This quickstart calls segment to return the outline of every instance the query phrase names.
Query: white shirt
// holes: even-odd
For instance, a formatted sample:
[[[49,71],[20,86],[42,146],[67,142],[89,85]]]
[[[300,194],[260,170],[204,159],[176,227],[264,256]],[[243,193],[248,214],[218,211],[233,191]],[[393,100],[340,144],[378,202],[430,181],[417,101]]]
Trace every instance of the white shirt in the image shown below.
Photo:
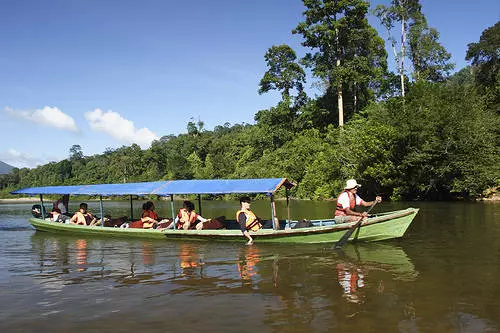
[[[59,202],[57,206],[57,208],[59,208],[60,209],[62,214],[67,213],[67,212],[66,208],[62,202]]]
[[[342,205],[342,208],[350,208],[350,203],[349,196],[347,192],[342,192],[338,198],[338,203]],[[356,194],[354,194],[355,198],[355,202],[357,206],[362,205],[360,204],[364,201]]]

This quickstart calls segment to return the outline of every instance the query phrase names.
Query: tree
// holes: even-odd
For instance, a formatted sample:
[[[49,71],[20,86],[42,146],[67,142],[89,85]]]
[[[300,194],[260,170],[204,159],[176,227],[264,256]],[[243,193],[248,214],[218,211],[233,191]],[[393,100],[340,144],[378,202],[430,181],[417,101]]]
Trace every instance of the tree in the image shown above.
[[[84,159],[83,158],[83,153],[82,149],[80,145],[72,145],[69,151],[70,155],[70,159],[71,161]]]
[[[368,117],[382,125],[391,125],[397,133],[396,142],[390,150],[390,158],[394,167],[393,172],[387,173],[380,182],[393,188],[393,199],[442,199],[454,196],[475,197],[480,196],[483,190],[491,186],[496,186],[500,172],[499,152],[495,132],[499,126],[498,119],[491,110],[486,109],[482,98],[470,84],[463,84],[463,78],[458,78],[460,82],[447,84],[422,81],[414,83],[405,98],[393,98],[371,111]]]
[[[414,70],[412,76],[417,80],[426,80],[432,82],[438,82],[443,81],[454,67],[454,64],[450,63],[451,54],[447,52],[445,48],[439,43],[439,32],[434,28],[428,27],[427,21],[422,13],[419,13],[409,25],[409,51]]]
[[[474,68],[476,81],[482,92],[485,92],[492,96],[494,105],[498,105],[500,101],[500,21],[482,32],[479,42],[468,44],[468,48],[466,56],[466,60],[471,61]]]
[[[344,126],[344,105],[343,94],[345,90],[349,90],[353,101],[352,109],[358,108],[358,92],[366,89],[378,79],[386,66],[386,53],[383,46],[383,42],[378,36],[376,32],[368,23],[366,16],[368,8],[368,2],[361,0],[302,0],[307,8],[304,13],[305,21],[299,23],[292,33],[302,34],[304,39],[303,46],[313,49],[315,53],[307,53],[302,60],[306,66],[312,68],[313,75],[319,78],[324,82],[325,89],[327,94],[336,94],[339,126]]]
[[[435,82],[442,81],[454,65],[448,62],[451,56],[438,41],[439,34],[436,29],[428,27],[427,21],[421,10],[421,6],[418,0],[392,0],[390,6],[378,5],[374,12],[388,32],[388,39],[391,43],[395,60],[400,78],[401,91],[401,95],[405,97],[405,82],[406,78],[405,59],[407,58],[412,62],[414,70],[413,77],[417,80],[426,80]],[[393,36],[392,31],[397,21],[401,24],[400,49],[397,51],[397,41]]]
[[[194,136],[198,135],[199,132],[197,127],[195,123],[193,121],[189,121],[187,124],[187,130],[188,134]]]
[[[281,92],[283,100],[290,97],[290,90],[295,89],[300,97],[303,93],[303,85],[305,82],[305,73],[301,66],[296,61],[297,57],[296,54],[290,46],[282,44],[284,45],[274,46],[270,47],[265,55],[265,58],[268,69],[259,83],[259,94],[275,89]]]

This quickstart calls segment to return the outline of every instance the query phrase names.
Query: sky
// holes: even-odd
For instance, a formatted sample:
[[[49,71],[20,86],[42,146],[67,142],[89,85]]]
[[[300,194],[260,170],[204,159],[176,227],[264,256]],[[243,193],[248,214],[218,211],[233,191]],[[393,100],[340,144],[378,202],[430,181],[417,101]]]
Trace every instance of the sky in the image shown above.
[[[301,46],[301,36],[290,33],[302,19],[305,8],[301,0],[258,0],[246,1],[224,0],[197,0],[185,1],[163,0],[0,0],[0,160],[16,167],[30,167],[68,158],[71,145],[80,145],[85,156],[103,153],[108,147],[113,149],[134,143],[146,150],[154,140],[166,135],[185,133],[188,121],[203,121],[205,129],[211,130],[217,125],[246,123],[253,124],[255,112],[277,105],[278,93],[258,94],[258,84],[266,70],[264,55],[271,45],[289,44],[301,57],[308,51]],[[481,33],[500,19],[500,2],[496,0],[459,1],[453,0],[420,0],[429,25],[440,32],[440,41],[451,54],[457,70],[466,66],[465,55],[468,43],[479,41]],[[385,40],[388,33],[378,25],[375,17],[368,20]],[[371,0],[370,5],[387,4],[388,0]],[[313,80],[308,80],[307,85],[311,93]]]

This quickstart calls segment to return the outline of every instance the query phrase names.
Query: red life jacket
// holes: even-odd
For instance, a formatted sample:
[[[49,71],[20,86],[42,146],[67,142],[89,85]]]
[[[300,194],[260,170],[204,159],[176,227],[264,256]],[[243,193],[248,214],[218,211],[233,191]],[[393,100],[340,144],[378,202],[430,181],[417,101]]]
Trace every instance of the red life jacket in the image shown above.
[[[346,216],[347,214],[345,208],[343,208],[342,204],[339,203],[338,198],[337,201],[336,207],[335,216]],[[355,207],[356,203],[355,195],[348,191],[349,190],[344,190],[341,194],[345,192],[346,192],[349,198],[350,207],[349,207],[352,211]]]
[[[159,218],[158,214],[154,211],[148,210],[144,210],[141,217],[149,217],[157,221],[159,220]]]

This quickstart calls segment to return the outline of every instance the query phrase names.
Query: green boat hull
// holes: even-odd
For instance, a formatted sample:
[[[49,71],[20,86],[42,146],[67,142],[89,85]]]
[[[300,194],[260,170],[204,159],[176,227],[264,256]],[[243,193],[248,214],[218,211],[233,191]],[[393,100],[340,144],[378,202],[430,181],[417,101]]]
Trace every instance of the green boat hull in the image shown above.
[[[122,237],[156,239],[170,239],[212,241],[246,241],[240,230],[165,230],[122,228],[80,226],[78,225],[57,223],[31,217],[30,222],[38,231],[79,235],[115,237]],[[338,241],[354,223],[323,226],[316,226],[307,228],[278,230],[262,229],[252,234],[256,243],[330,243]],[[350,240],[371,242],[402,237],[418,212],[414,207],[403,210],[395,211],[371,218],[364,222],[358,230],[352,234]]]

